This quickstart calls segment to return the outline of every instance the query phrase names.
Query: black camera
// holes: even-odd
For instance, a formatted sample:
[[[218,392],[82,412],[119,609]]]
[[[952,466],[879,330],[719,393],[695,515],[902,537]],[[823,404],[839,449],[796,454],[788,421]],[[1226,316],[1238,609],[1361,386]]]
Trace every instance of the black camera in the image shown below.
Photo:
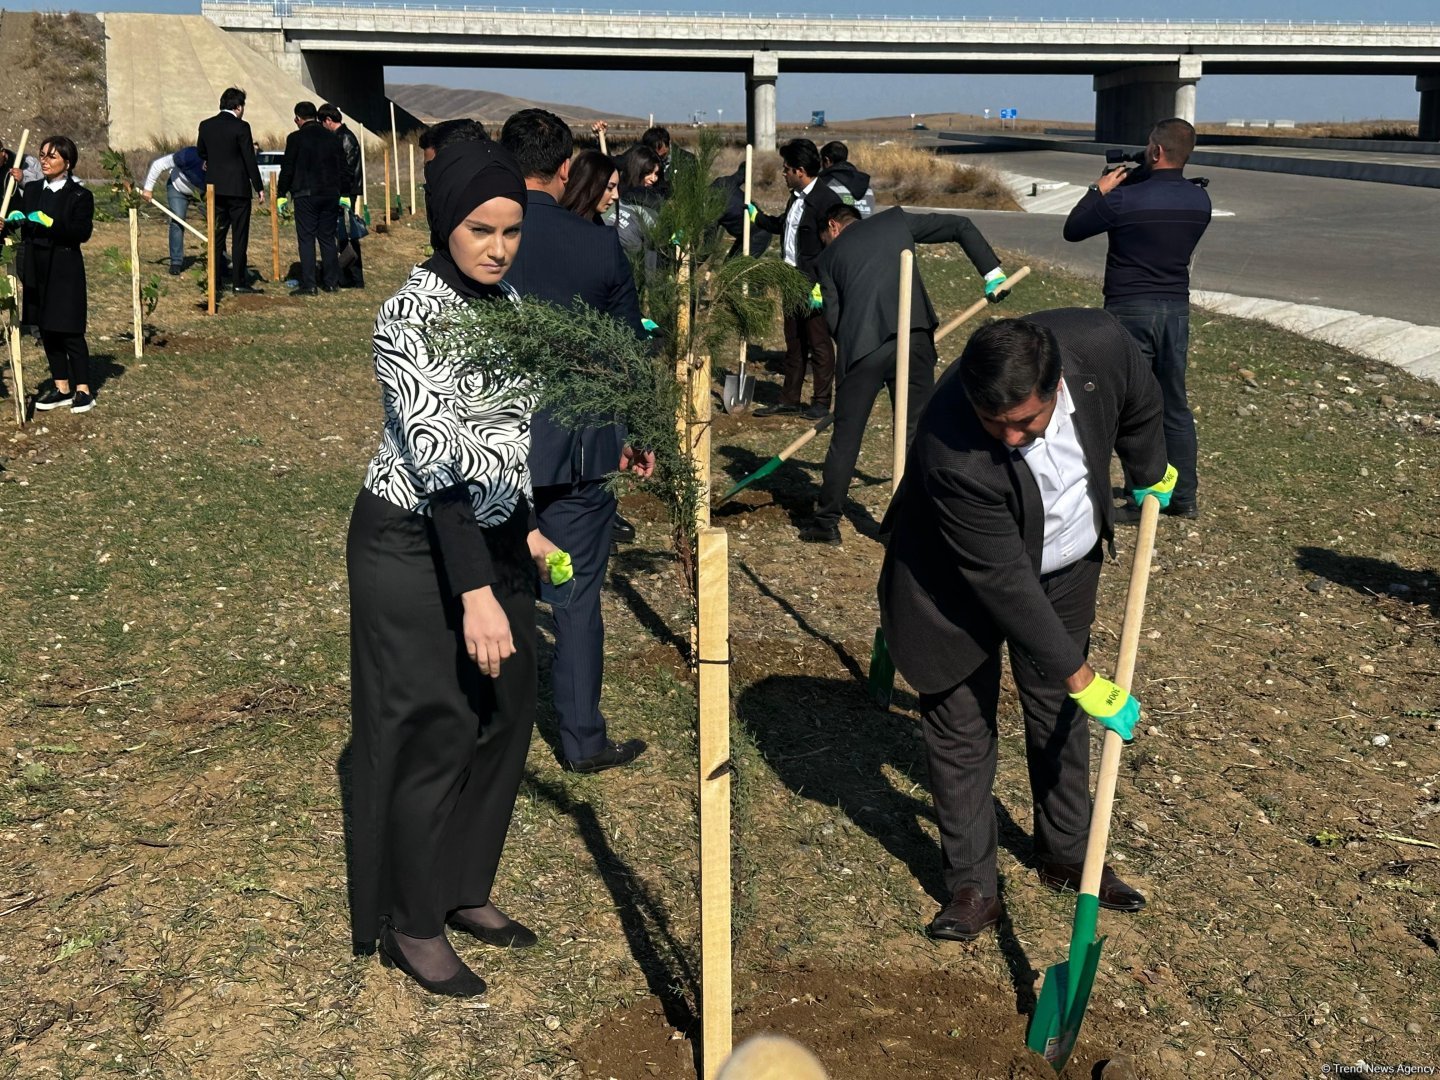
[[[1146,152],[1142,150],[1128,153],[1121,148],[1108,148],[1105,155],[1107,164],[1114,165],[1118,164],[1131,163],[1142,165],[1146,163]]]

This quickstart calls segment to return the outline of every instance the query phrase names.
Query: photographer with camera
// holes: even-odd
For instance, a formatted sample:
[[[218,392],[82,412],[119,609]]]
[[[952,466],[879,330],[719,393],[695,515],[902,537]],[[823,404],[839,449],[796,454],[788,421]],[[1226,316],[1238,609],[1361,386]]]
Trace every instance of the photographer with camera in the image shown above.
[[[1073,209],[1064,224],[1064,239],[1075,243],[1106,232],[1110,238],[1104,281],[1105,307],[1136,339],[1162,387],[1165,443],[1169,461],[1179,472],[1173,495],[1163,513],[1184,518],[1197,518],[1197,439],[1185,383],[1188,342],[1190,260],[1211,219],[1211,204],[1203,181],[1191,181],[1182,173],[1197,140],[1192,124],[1173,117],[1155,124],[1142,154],[1126,155],[1112,151],[1106,156],[1140,163],[1136,169],[1107,168]]]

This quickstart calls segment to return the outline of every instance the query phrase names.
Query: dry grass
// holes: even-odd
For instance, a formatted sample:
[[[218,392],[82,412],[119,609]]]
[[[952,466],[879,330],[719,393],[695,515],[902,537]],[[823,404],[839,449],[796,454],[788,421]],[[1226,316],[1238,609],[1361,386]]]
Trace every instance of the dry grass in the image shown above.
[[[105,146],[108,122],[103,28],[95,16],[72,12],[64,14],[51,12],[35,14],[31,26],[31,74],[41,74],[45,91],[38,101],[33,126],[46,134],[67,134],[81,146]]]
[[[985,167],[956,164],[931,152],[889,140],[853,140],[847,143],[851,162],[862,171],[870,173],[877,200],[881,206],[902,205],[955,208],[1017,210],[1017,205],[995,171]],[[754,201],[767,210],[778,210],[789,196],[781,178],[781,162],[778,154],[756,154],[754,161]],[[734,171],[743,159],[743,146],[724,149],[717,160],[717,171],[723,174]]]
[[[1203,134],[1233,135],[1239,134],[1280,137],[1389,140],[1409,141],[1418,139],[1418,122],[1412,121],[1378,119],[1346,122],[1318,122],[1297,124],[1293,129],[1253,128],[1239,129],[1216,123],[1198,125],[1196,130]]]

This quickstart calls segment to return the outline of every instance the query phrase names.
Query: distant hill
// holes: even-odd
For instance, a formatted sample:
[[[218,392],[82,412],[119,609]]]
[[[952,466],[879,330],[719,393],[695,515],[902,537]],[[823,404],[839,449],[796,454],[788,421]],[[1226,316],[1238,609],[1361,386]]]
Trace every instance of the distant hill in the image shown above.
[[[464,117],[477,119],[489,125],[500,124],[513,113],[522,109],[538,107],[551,111],[573,125],[585,125],[600,119],[623,122],[638,123],[638,119],[599,111],[580,106],[534,101],[484,90],[451,88],[428,84],[386,85],[387,96],[417,118],[428,123],[437,120]]]

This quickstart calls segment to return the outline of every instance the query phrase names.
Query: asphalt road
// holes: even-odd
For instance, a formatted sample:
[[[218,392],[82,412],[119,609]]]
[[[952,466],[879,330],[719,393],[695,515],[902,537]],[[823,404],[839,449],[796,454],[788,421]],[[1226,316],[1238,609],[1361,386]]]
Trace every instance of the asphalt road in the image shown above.
[[[1440,325],[1440,190],[1243,170],[1199,168],[1186,173],[1210,177],[1209,192],[1215,207],[1235,214],[1214,219],[1195,255],[1191,287],[1351,310],[1427,325]],[[1107,243],[1103,236],[1073,245],[1062,240],[1062,216],[972,210],[970,215],[991,243],[1096,277],[1102,276]],[[1010,172],[1083,184],[1093,182],[1103,163],[1094,156],[1057,152],[968,150],[956,158]]]

